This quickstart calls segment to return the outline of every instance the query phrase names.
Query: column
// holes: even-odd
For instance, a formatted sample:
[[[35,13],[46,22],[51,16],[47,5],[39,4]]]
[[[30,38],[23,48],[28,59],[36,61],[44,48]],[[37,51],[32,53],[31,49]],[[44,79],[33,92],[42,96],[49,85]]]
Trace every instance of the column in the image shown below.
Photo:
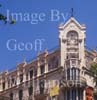
[[[17,85],[20,84],[19,72],[19,69],[17,69]]]
[[[48,71],[48,65],[45,57],[45,73],[49,72]]]
[[[85,61],[84,57],[85,55],[84,44],[84,40],[82,40],[81,47],[81,60],[82,58],[81,66],[84,66],[85,65]]]
[[[65,70],[65,75],[67,81],[67,67]]]
[[[25,68],[23,68],[23,82],[27,81],[26,80],[26,75]]]
[[[66,59],[66,41],[64,44],[62,41],[62,36],[60,39],[60,45],[61,45],[60,49],[61,53],[60,52],[61,56],[60,54],[61,58],[61,65],[64,69],[64,63]]]
[[[1,83],[0,87],[0,91],[2,91],[2,78],[0,76],[0,85]]]
[[[81,41],[79,41],[79,59],[81,59]]]
[[[30,72],[28,70],[28,80],[30,80]]]
[[[86,90],[84,90],[83,93],[83,100],[86,100]]]
[[[37,69],[38,71],[37,72],[37,76],[40,76],[40,66],[39,59],[38,57],[37,67],[38,65]]]
[[[5,82],[5,89],[8,89],[8,81],[6,77]]]
[[[70,80],[72,80],[72,69],[70,67]]]
[[[70,68],[72,68],[72,63],[71,58],[69,62],[70,62]]]

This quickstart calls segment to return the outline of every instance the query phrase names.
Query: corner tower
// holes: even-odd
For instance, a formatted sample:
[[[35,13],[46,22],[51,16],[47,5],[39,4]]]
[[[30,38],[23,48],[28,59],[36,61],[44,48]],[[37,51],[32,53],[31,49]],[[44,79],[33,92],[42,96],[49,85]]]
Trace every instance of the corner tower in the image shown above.
[[[81,68],[81,67],[85,66],[85,42],[86,34],[85,36],[86,29],[85,25],[80,25],[76,20],[74,17],[71,17],[64,25],[60,25],[59,28],[59,39],[60,43],[61,59],[61,66],[65,68],[68,67],[77,67]]]
[[[62,92],[63,91],[61,95],[65,94],[64,95],[65,100],[86,100],[86,96],[84,95],[86,95],[85,90],[87,84],[86,80],[83,75],[82,72],[82,68],[86,66],[85,61],[85,42],[86,34],[85,36],[86,29],[85,25],[81,25],[76,21],[74,17],[72,17],[65,23],[67,24],[62,25],[59,27],[59,31],[60,49],[61,65],[62,66],[64,70],[63,69],[63,74],[60,84]]]

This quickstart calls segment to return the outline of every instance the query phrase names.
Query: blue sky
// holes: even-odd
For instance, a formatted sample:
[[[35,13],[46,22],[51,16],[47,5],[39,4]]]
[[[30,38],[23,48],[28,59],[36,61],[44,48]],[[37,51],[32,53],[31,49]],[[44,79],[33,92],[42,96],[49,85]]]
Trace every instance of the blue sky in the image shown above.
[[[96,26],[97,22],[97,11],[96,13],[97,5],[97,0],[90,1],[88,0],[39,0],[0,0],[0,2],[2,5],[2,7],[0,9],[0,13],[2,13],[6,15],[7,10],[9,10],[11,14],[12,13],[21,13],[19,12],[23,13],[21,14],[28,13],[31,15],[33,13],[41,14],[39,13],[45,13],[46,15],[45,21],[41,22],[40,22],[37,24],[31,24],[29,20],[29,22],[25,22],[17,21],[15,25],[6,24],[6,25],[2,22],[0,22],[0,71],[5,71],[3,70],[10,69],[16,67],[17,64],[21,62],[25,59],[27,60],[31,60],[35,55],[36,57],[38,50],[37,52],[33,49],[29,51],[23,50],[25,51],[18,51],[20,50],[12,51],[8,50],[8,49],[6,46],[7,41],[11,39],[15,39],[16,40],[16,44],[21,43],[19,42],[27,43],[29,42],[33,44],[33,47],[36,39],[44,39],[45,41],[44,43],[43,41],[42,51],[46,49],[50,49],[58,45],[58,27],[60,23],[65,23],[65,22],[62,17],[63,16],[60,16],[60,20],[56,21],[50,21],[51,11],[52,10],[57,10],[61,13],[64,13],[64,15],[68,14],[69,15],[65,18],[68,19],[69,19],[70,15],[70,10],[73,6],[74,10],[74,15],[77,20],[82,24],[86,24],[87,29],[86,36],[87,34],[86,45],[92,49],[95,49],[97,46],[97,30]]]

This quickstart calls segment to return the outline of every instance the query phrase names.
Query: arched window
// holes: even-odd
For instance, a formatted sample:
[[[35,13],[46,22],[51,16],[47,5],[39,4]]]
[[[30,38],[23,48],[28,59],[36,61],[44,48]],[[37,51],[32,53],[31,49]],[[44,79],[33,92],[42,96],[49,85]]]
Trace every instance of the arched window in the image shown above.
[[[75,31],[71,31],[67,33],[67,44],[69,45],[73,44],[71,45],[77,45],[78,41],[78,33]]]
[[[67,38],[70,39],[78,39],[78,33],[75,31],[71,31],[67,33]]]
[[[48,64],[48,70],[50,71],[58,67],[59,65],[59,57],[58,56],[54,56],[50,58],[49,57]]]

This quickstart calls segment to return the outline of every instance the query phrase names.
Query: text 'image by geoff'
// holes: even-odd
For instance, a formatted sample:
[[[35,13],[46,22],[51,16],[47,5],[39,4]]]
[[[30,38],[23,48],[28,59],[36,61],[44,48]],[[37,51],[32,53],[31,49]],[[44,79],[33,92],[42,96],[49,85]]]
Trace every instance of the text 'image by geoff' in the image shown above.
[[[97,7],[97,0],[92,1],[84,0],[25,0],[1,0],[0,3],[0,100],[97,100],[97,36],[96,32],[97,32],[96,24],[97,15],[96,11]]]

